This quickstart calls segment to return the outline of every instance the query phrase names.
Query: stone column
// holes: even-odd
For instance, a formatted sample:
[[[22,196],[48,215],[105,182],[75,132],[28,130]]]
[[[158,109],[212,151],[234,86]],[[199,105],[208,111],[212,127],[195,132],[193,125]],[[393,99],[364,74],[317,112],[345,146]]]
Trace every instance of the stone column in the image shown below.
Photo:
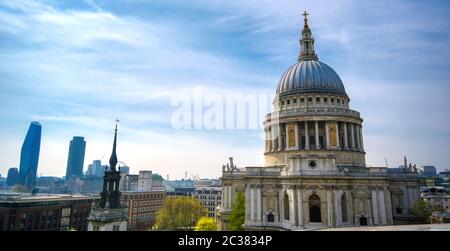
[[[340,227],[342,223],[342,215],[341,202],[341,198],[339,198],[339,193],[335,192],[334,196],[335,206],[335,219],[336,217],[335,227]]]
[[[332,227],[333,225],[332,213],[333,209],[332,200],[332,195],[330,190],[327,190],[327,211],[328,223],[328,227]]]
[[[305,121],[305,141],[306,145],[305,149],[308,150],[310,149],[309,137],[308,122],[309,121]]]
[[[298,149],[299,149],[300,144],[299,143],[298,131],[299,127],[298,129],[298,124],[296,123],[294,124],[295,134],[295,148]]]
[[[320,149],[319,138],[319,132],[318,121],[315,121],[315,137],[316,149]]]
[[[261,208],[261,186],[257,186],[256,189],[256,220],[260,223],[262,219],[261,218],[262,211]]]
[[[355,126],[356,132],[356,142],[358,143],[357,150],[360,150],[361,148],[360,143],[360,139],[359,134],[360,136],[359,130],[359,126],[357,125]]]
[[[298,206],[298,212],[299,226],[303,226],[304,225],[303,216],[303,201],[302,190],[300,189],[297,190]]]
[[[343,123],[344,137],[344,149],[346,149],[347,151],[348,147],[348,140],[347,127],[347,123],[345,123],[347,122]]]
[[[349,223],[353,225],[355,224],[354,217],[353,200],[353,199],[352,195],[350,191],[346,191],[347,204],[348,216],[348,223]]]
[[[250,201],[251,200],[247,199],[245,201],[245,210],[246,214],[245,218],[245,222],[249,222],[251,219],[250,202]],[[245,192],[245,196],[246,198],[250,198],[250,186],[248,185],[246,185]]]
[[[380,206],[379,204],[380,208],[381,220],[381,224],[386,225],[387,223],[386,211],[385,202],[384,190],[380,190],[379,192]]]
[[[250,198],[249,196],[250,204],[250,221],[253,222],[255,221],[255,211],[256,211],[254,206],[255,206],[254,200],[255,200],[254,192],[255,190],[254,186],[250,186]]]
[[[340,146],[340,142],[338,141],[340,141],[339,132],[339,124],[340,123],[336,122],[336,146],[339,150]]]
[[[285,140],[286,143],[285,148],[286,150],[290,148],[289,143],[289,136],[288,123],[286,123],[285,126],[285,133],[286,131]]]
[[[268,152],[269,145],[268,141],[269,139],[268,134],[268,130],[266,129],[264,130],[265,134],[265,152]]]
[[[282,136],[281,129],[282,124],[278,124],[277,127],[277,134],[278,146],[277,150],[280,151],[282,150],[282,141],[281,134]]]
[[[354,124],[352,123],[350,124],[351,128],[351,149],[354,150],[355,148],[355,141],[354,128]]]
[[[360,134],[360,147],[362,151],[364,151],[363,136],[362,130],[362,126],[361,125],[359,130]]]
[[[232,185],[229,185],[228,188],[228,195],[229,193],[228,198],[228,203],[230,209],[232,206],[232,201],[233,203],[232,196]]]
[[[326,139],[326,149],[329,149],[330,145],[329,129],[328,122],[325,122]]]
[[[387,223],[388,225],[392,225],[393,224],[393,220],[392,201],[390,191],[385,188],[385,193],[387,197],[386,205],[387,217]]]
[[[377,191],[375,190],[374,189],[371,193],[372,200],[373,214],[374,221],[374,225],[379,225],[379,221],[378,206],[377,195]]]

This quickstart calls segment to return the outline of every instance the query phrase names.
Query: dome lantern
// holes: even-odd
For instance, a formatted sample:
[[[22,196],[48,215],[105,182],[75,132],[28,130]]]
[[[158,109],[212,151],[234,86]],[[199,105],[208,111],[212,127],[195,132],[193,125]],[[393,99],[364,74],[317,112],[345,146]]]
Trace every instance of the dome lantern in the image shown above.
[[[314,48],[314,39],[311,30],[308,25],[308,14],[305,10],[303,14],[304,18],[304,25],[300,42],[301,47],[301,51],[298,57],[298,62],[290,67],[282,76],[278,84],[276,92],[277,95],[287,95],[297,93],[311,93],[315,92],[336,94],[348,97],[345,90],[343,83],[339,76],[331,67],[324,63],[319,61]]]

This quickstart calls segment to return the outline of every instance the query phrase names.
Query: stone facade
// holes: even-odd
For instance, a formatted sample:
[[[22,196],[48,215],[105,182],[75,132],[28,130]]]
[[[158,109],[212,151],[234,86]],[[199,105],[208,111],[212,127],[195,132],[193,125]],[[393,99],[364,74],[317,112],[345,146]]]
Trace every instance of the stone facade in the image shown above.
[[[350,109],[350,100],[339,77],[330,67],[319,61],[314,49],[314,41],[305,16],[305,24],[302,34],[301,46],[302,50],[297,64],[293,65],[281,78],[273,104],[273,112],[266,115],[264,122],[265,138],[265,167],[254,167],[238,168],[231,162],[223,166],[222,179],[222,203],[218,213],[219,229],[226,230],[231,208],[238,192],[245,193],[245,228],[251,230],[274,229],[293,230],[331,228],[353,226],[392,225],[396,216],[401,217],[409,215],[409,209],[419,197],[419,184],[418,173],[413,171],[394,175],[388,174],[385,167],[366,167],[362,128],[363,120],[358,112]]]

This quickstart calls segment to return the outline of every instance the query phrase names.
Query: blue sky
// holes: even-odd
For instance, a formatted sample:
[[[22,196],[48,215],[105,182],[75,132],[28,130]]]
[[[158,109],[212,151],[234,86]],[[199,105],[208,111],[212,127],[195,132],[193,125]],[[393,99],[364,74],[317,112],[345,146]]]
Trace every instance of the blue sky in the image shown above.
[[[228,92],[250,94],[269,94],[274,92],[278,81],[284,71],[295,62],[299,51],[298,43],[304,10],[310,11],[310,26],[316,39],[316,50],[320,60],[334,68],[341,77],[351,100],[351,108],[360,111],[364,120],[364,137],[368,165],[384,166],[386,156],[390,166],[399,166],[405,154],[416,165],[433,164],[440,169],[449,168],[450,154],[450,105],[447,97],[450,92],[450,1],[327,1],[185,0],[32,1],[0,1],[0,139],[0,174],[5,175],[9,167],[19,166],[20,148],[30,121],[37,120],[43,125],[41,153],[38,174],[63,176],[65,171],[69,141],[75,135],[85,136],[87,143],[85,166],[95,159],[107,160],[111,150],[113,121],[118,116],[121,121],[119,139],[118,158],[131,167],[132,172],[147,169],[175,178],[184,176],[185,171],[205,177],[218,177],[223,163],[232,155],[239,166],[263,164],[263,143],[258,130],[174,130],[170,124],[171,114],[177,109],[171,103],[172,94],[188,92],[197,85],[220,96]]]

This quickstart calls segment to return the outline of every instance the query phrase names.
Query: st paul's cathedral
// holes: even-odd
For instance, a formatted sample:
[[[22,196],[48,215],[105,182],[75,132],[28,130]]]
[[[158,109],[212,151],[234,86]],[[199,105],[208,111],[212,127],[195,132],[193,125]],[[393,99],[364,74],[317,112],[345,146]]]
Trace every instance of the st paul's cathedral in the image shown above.
[[[419,189],[419,181],[417,171],[405,165],[403,173],[387,173],[387,167],[370,167],[366,165],[362,125],[363,119],[358,111],[350,109],[350,99],[338,74],[328,65],[318,60],[314,45],[314,40],[309,24],[306,11],[300,43],[301,51],[297,61],[280,77],[272,107],[273,112],[266,115],[264,120],[265,140],[265,165],[238,168],[232,163],[222,167],[222,203],[217,215],[220,230],[226,230],[228,217],[238,192],[245,193],[245,230],[291,230],[314,229],[359,226],[392,225],[396,219],[406,219],[409,215],[409,210],[414,202],[420,198]]]

